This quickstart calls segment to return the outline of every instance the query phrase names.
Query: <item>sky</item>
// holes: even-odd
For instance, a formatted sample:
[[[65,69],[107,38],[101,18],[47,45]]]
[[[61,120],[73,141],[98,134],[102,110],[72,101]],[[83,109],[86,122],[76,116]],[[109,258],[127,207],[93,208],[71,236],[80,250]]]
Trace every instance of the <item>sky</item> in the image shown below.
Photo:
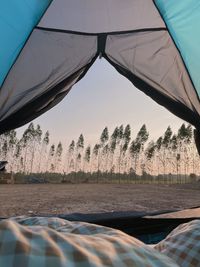
[[[172,114],[167,110],[155,102],[135,87],[124,77],[117,72],[105,59],[97,59],[84,78],[76,84],[62,102],[52,109],[33,121],[35,124],[39,124],[44,132],[49,130],[50,134],[50,142],[55,144],[60,141],[64,144],[69,144],[72,139],[77,140],[80,134],[83,134],[87,143],[94,144],[98,139],[104,127],[107,126],[111,134],[116,126],[130,124],[132,128],[132,138],[136,135],[140,128],[145,123],[150,134],[150,139],[155,139],[162,135],[169,124],[175,132],[179,128],[183,121]],[[27,124],[17,130],[19,138],[27,126]]]

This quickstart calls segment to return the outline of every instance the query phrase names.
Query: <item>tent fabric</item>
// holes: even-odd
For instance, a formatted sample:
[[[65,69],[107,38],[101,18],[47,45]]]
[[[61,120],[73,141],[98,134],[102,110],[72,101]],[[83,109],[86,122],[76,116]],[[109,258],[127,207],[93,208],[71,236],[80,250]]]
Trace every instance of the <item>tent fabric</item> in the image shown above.
[[[167,31],[153,31],[151,32],[142,32],[130,34],[109,36],[107,37],[106,54],[112,61],[132,72],[139,78],[145,81],[157,90],[176,101],[182,102],[187,106],[192,109],[194,103],[196,107],[200,111],[198,103],[199,104],[195,94],[192,89],[192,85],[179,55]]]
[[[37,113],[39,111],[44,110],[44,106],[49,108],[49,104],[57,99],[56,96],[62,94],[66,95],[74,83],[76,83],[86,67],[92,61],[96,54],[97,40],[96,36],[86,36],[69,34],[45,32],[45,31],[35,29],[26,45],[12,69],[1,90],[0,105],[0,112],[4,120],[12,114],[16,114],[21,108],[36,100],[36,106],[32,105],[30,107],[31,114]],[[21,116],[25,116],[20,112],[17,119],[11,119],[17,123]],[[52,92],[54,93],[50,98],[46,95]],[[18,77],[23,77],[23,79],[18,79]],[[78,75],[73,75],[77,73],[78,71]],[[59,89],[55,90],[57,86]],[[62,82],[67,80],[67,82]]]
[[[33,0],[29,3],[34,3],[32,11],[26,15],[32,19],[27,31],[14,31],[19,36],[21,45],[14,55],[14,64],[9,63],[12,52],[14,46],[10,45],[15,37],[11,37],[2,31],[2,36],[8,37],[9,46],[2,45],[0,53],[8,55],[0,66],[3,72],[7,71],[6,78],[0,88],[0,133],[16,128],[30,121],[54,106],[65,97],[73,85],[81,79],[99,55],[108,60],[120,73],[126,77],[137,87],[157,102],[165,107],[176,115],[194,125],[200,132],[200,109],[198,91],[198,81],[195,77],[200,63],[197,42],[199,37],[194,37],[194,30],[187,36],[189,30],[195,22],[198,23],[199,6],[195,0],[190,1],[194,6],[179,4],[178,0],[175,6],[172,1],[132,0],[123,1],[119,0],[104,0],[100,1],[78,0],[61,0],[45,1],[41,5],[37,0]],[[8,18],[13,14],[16,6],[17,16],[22,4],[13,0]],[[191,18],[184,22],[187,14],[191,14]],[[20,25],[25,27],[26,21],[21,20]],[[28,2],[24,0],[24,13]],[[5,21],[0,17],[0,26]],[[195,40],[194,45],[190,45],[191,40]],[[4,67],[8,62],[10,67]],[[195,5],[197,10],[192,12]],[[13,44],[17,44],[18,38]]]
[[[187,72],[185,68],[182,60],[168,32],[166,31],[155,31],[149,32],[141,32],[119,35],[112,35],[107,37],[105,54],[114,66],[119,66],[124,69],[125,76],[132,81],[132,74],[143,81],[151,87],[151,93],[141,85],[140,89],[149,95],[158,94],[164,96],[165,100],[165,103],[161,103],[158,97],[154,99],[161,104],[165,104],[169,101],[174,102],[171,110],[174,114],[174,106],[181,104],[191,110],[196,114],[200,114],[200,108],[199,101]],[[184,119],[185,116],[182,115],[183,111],[178,115]],[[187,116],[190,121],[190,114],[189,109],[188,111],[189,115]],[[190,122],[194,124],[196,122],[192,121]]]
[[[168,0],[169,1],[161,0],[156,0],[155,2],[160,11],[179,50],[184,60],[188,70],[191,76],[199,96],[200,96],[200,74],[199,76],[200,58],[199,48],[200,40],[200,21],[199,17],[200,13],[200,2],[195,0],[184,1],[180,1]]]
[[[146,0],[128,0],[124,1],[118,0],[80,0],[54,0],[39,24],[39,27],[58,29],[70,31],[76,31],[80,32],[93,33],[126,31],[147,28],[156,28],[165,27],[165,25],[154,5],[152,1]]]
[[[96,53],[97,39],[95,36],[87,36],[68,34],[47,32],[35,29],[29,40],[12,69],[8,78],[7,78],[1,91],[0,106],[0,112],[3,119],[11,114],[27,103],[45,93],[74,73],[87,65],[92,60]],[[22,79],[18,79],[18,77],[23,77]],[[63,90],[67,90],[65,87]]]
[[[21,1],[15,0],[11,0],[9,1],[1,1],[0,8],[0,34],[1,38],[0,53],[0,84],[1,86],[10,68],[18,55],[24,44],[26,40],[33,28],[39,21],[48,6],[52,2],[49,0],[42,0],[44,1],[36,0],[25,0]]]

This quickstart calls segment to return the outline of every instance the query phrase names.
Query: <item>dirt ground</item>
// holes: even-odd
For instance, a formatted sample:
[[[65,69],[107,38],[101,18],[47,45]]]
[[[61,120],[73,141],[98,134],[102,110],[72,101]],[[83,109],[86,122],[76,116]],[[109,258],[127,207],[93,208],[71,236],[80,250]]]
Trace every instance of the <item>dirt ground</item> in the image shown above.
[[[77,212],[86,213],[108,212],[119,211],[153,211],[177,209],[182,209],[200,205],[200,184],[178,185],[159,185],[125,184],[49,184],[5,185],[1,184],[0,187],[0,217],[7,217],[9,216],[35,214],[39,215],[56,214],[65,214]]]

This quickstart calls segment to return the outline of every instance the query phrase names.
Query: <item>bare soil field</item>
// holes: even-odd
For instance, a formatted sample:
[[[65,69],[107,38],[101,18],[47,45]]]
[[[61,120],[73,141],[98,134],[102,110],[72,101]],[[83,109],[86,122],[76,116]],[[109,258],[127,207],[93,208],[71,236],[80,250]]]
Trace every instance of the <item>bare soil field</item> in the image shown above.
[[[2,184],[0,187],[0,217],[6,217],[20,215],[31,215],[29,214],[46,215],[67,214],[76,212],[85,213],[94,213],[120,211],[145,211],[150,212],[162,210],[181,209],[197,206],[200,206],[200,184],[170,185],[156,185],[134,184],[41,184],[7,185]]]

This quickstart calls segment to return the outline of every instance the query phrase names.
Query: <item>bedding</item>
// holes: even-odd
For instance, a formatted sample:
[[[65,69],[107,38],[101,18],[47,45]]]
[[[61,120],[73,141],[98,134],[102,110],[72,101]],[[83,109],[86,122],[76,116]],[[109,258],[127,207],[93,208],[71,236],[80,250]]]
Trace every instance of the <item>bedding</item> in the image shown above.
[[[155,248],[155,249],[168,256],[172,259],[181,267],[200,267],[200,220],[193,220],[193,221],[183,224],[180,225],[175,229],[163,240],[153,247]]]
[[[72,222],[57,218],[49,218],[37,217],[33,218],[23,217],[19,217],[0,221],[0,267],[48,267],[98,267],[102,266],[121,267],[175,267],[179,266],[173,260],[138,240],[118,230],[81,222]]]

